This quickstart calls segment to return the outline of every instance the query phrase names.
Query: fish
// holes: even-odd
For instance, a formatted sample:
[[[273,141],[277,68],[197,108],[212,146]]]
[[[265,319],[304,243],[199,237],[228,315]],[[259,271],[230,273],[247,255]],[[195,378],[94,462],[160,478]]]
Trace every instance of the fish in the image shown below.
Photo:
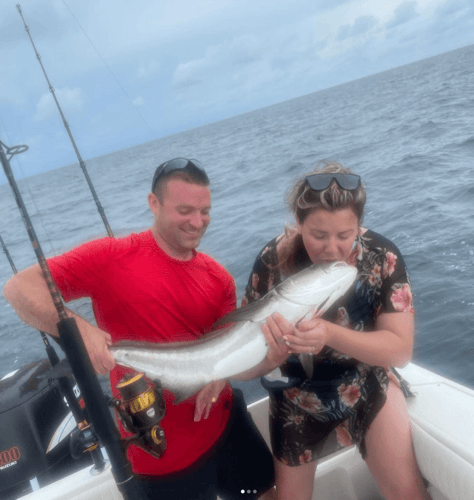
[[[311,317],[316,313],[322,313],[347,292],[357,278],[357,269],[341,261],[319,265],[312,265],[286,279],[260,299],[226,315],[215,324],[213,330],[195,341],[164,343],[156,343],[129,341],[119,341],[109,348],[118,364],[143,373],[151,380],[159,379],[163,387],[175,394],[175,404],[182,402],[194,394],[211,381],[229,379],[258,365],[267,356],[268,348],[261,326],[272,313],[279,312],[289,322],[297,322]]]

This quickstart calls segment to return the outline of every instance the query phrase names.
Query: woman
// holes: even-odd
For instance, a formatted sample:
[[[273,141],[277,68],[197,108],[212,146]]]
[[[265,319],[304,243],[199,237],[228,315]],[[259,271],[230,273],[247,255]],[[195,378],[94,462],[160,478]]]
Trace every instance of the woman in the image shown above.
[[[270,347],[268,358],[251,375],[255,376],[281,365],[282,374],[289,378],[271,382],[263,378],[263,383],[270,392],[270,425],[277,480],[277,493],[280,500],[311,499],[317,461],[334,430],[340,445],[356,443],[386,499],[429,499],[415,459],[409,421],[402,391],[387,367],[405,365],[411,358],[413,349],[414,317],[411,287],[401,253],[392,242],[378,234],[361,226],[366,195],[360,178],[333,161],[313,172],[295,185],[288,198],[290,208],[296,219],[296,228],[290,228],[267,244],[257,257],[241,305],[257,300],[287,277],[310,265],[342,260],[358,269],[358,279],[353,289],[321,317],[314,317],[295,326],[290,324],[278,313],[273,314],[262,327]]]

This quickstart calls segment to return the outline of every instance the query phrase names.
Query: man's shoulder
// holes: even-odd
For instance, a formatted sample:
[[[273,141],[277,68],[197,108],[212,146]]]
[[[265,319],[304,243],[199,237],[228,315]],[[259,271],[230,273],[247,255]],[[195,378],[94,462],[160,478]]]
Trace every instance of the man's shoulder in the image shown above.
[[[109,254],[126,252],[134,248],[145,246],[150,242],[146,232],[138,233],[139,234],[134,233],[124,236],[112,238],[110,237],[101,237],[92,239],[84,242],[61,255],[78,255],[88,256],[86,255]]]
[[[113,247],[119,249],[119,248],[128,249],[143,247],[154,247],[155,243],[150,231],[148,230],[138,233],[131,233],[127,235],[121,236],[114,238],[107,238],[113,241],[108,244]]]
[[[228,280],[229,279],[233,281],[232,275],[230,273],[222,264],[209,255],[202,252],[196,252],[196,263],[207,268],[211,272],[220,276],[224,279]]]

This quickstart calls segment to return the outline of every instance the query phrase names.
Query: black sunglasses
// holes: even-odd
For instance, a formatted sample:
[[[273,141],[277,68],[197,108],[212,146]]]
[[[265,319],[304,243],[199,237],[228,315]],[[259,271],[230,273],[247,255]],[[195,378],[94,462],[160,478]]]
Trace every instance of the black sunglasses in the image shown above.
[[[190,160],[183,158],[176,158],[169,161],[165,162],[158,166],[154,174],[151,191],[153,192],[158,182],[161,177],[168,174],[173,171],[178,170],[182,170],[187,171],[191,173],[196,173],[200,175],[207,182],[209,182],[209,179],[203,167],[199,161],[195,160]]]
[[[312,190],[319,191],[326,189],[330,186],[334,179],[342,189],[349,190],[354,190],[358,188],[361,182],[360,176],[354,174],[334,173],[329,173],[327,174],[313,174],[305,177],[305,180]]]

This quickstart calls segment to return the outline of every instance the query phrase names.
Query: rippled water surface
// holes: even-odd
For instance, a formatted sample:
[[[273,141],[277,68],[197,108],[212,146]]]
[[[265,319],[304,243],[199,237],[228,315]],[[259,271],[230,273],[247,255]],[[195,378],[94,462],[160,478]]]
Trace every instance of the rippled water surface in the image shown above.
[[[197,158],[204,164],[210,176],[213,196],[212,222],[200,248],[224,264],[235,277],[240,299],[256,254],[264,244],[281,230],[288,220],[284,205],[284,194],[294,177],[312,169],[317,161],[331,157],[362,175],[368,191],[365,225],[393,240],[404,254],[416,294],[417,317],[415,363],[474,387],[474,168],[474,45],[279,104],[88,161],[88,171],[116,236],[149,227],[151,218],[146,200],[154,168],[164,160],[179,156]],[[45,253],[52,255],[105,232],[81,170],[73,165],[20,181],[20,186]],[[40,335],[23,325],[2,298],[0,302],[0,373],[6,373],[45,355]],[[29,266],[36,261],[8,184],[0,188],[1,233],[18,268]],[[0,282],[2,286],[11,274],[11,269],[4,255],[0,253]],[[265,394],[257,382],[245,386],[248,400]],[[75,305],[86,317],[91,318],[90,306],[83,302]]]

